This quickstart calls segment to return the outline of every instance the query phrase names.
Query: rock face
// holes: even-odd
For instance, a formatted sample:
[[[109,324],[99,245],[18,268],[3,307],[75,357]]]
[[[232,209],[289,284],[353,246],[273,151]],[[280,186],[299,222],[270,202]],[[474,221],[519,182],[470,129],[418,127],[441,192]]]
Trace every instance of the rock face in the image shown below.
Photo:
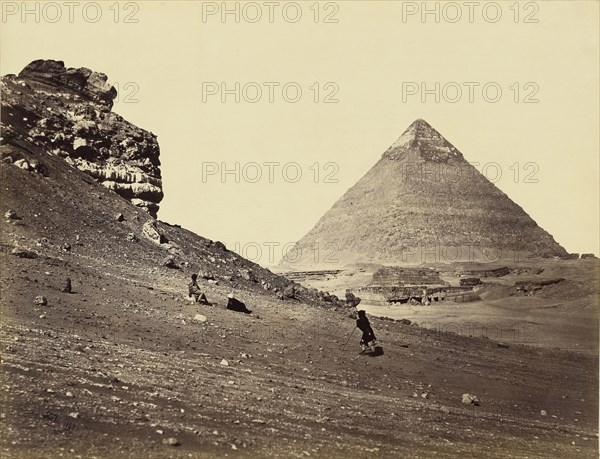
[[[335,248],[332,258],[339,265],[356,262],[376,262],[394,264],[448,263],[458,261],[492,262],[509,259],[521,260],[529,256],[541,257],[566,256],[567,252],[522,209],[467,161],[459,151],[425,121],[417,119],[383,155],[381,159],[352,187],[345,193],[298,244],[300,248],[306,247]],[[318,267],[310,258],[311,251],[304,249],[302,258],[293,264],[293,269],[308,269]],[[290,268],[283,259],[279,266]]]
[[[108,83],[106,75],[83,68],[65,68],[63,61],[37,60],[26,66],[18,76],[10,75],[2,77],[1,84],[2,106],[1,118],[2,128],[2,144],[16,144],[24,141],[34,143],[50,154],[62,157],[71,165],[85,172],[135,205],[144,208],[155,218],[163,197],[158,146],[156,135],[132,125],[111,110],[117,93],[114,87]]]

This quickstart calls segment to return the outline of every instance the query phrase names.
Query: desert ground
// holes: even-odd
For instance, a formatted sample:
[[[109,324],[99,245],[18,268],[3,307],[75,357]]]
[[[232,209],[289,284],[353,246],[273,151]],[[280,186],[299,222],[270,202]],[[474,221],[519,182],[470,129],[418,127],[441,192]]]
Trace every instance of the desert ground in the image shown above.
[[[598,358],[572,349],[548,349],[512,342],[501,348],[494,339],[464,336],[370,317],[385,354],[375,357],[359,354],[357,331],[349,338],[355,323],[349,310],[276,300],[266,294],[240,291],[235,292],[254,312],[249,316],[224,309],[226,289],[206,284],[207,295],[216,306],[193,305],[186,296],[184,273],[144,266],[124,272],[123,268],[83,257],[51,257],[24,259],[9,255],[9,247],[3,243],[2,296],[3,300],[2,349],[2,457],[142,458],[155,457],[598,457]],[[59,292],[67,270],[73,280],[72,294]],[[479,397],[480,406],[462,404],[461,399],[465,392]],[[34,297],[43,293],[49,305],[34,305]],[[207,317],[206,323],[192,320],[199,313]]]
[[[512,273],[507,276],[482,278],[482,284],[474,289],[480,298],[478,301],[433,303],[428,306],[397,303],[393,304],[363,300],[359,307],[374,315],[398,320],[409,319],[424,328],[455,333],[467,336],[481,336],[507,343],[512,342],[548,348],[578,351],[598,356],[598,326],[600,306],[600,264],[598,259],[565,260],[557,259],[532,259],[509,265],[518,274]],[[372,282],[373,273],[382,266],[374,263],[343,267],[338,274],[318,276],[306,281],[305,285],[335,294],[343,298],[347,288],[356,291]],[[550,279],[563,279],[559,284],[544,287],[535,295],[529,296],[517,293],[514,283],[527,281],[538,282]],[[420,266],[449,271],[465,268],[466,264],[433,264]],[[492,269],[507,265],[501,264],[467,264],[470,269]],[[451,285],[459,285],[460,276],[441,276]]]

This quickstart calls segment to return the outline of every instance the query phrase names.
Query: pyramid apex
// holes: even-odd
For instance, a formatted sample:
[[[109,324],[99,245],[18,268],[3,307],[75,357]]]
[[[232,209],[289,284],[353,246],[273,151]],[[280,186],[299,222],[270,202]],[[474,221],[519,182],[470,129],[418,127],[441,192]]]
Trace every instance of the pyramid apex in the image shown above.
[[[421,118],[417,118],[411,125],[412,126],[417,126],[422,125],[426,126],[431,127],[427,121]]]
[[[462,158],[462,154],[424,119],[418,118],[412,123],[396,141],[388,149],[383,155],[384,158],[398,160],[403,158],[407,152],[413,151],[419,154],[422,159],[437,162],[445,162],[452,158]]]

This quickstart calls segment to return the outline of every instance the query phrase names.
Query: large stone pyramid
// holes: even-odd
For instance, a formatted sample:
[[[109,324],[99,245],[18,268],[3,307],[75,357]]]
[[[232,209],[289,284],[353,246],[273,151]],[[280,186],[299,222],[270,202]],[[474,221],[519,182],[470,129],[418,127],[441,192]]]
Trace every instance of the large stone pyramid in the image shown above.
[[[419,119],[413,123],[368,172],[335,203],[316,225],[281,262],[281,266],[289,269],[313,267],[323,268],[355,262],[379,262],[389,264],[441,263],[458,261],[491,262],[509,260],[519,261],[529,257],[567,256],[567,252],[520,207],[468,162],[458,150],[424,120]]]

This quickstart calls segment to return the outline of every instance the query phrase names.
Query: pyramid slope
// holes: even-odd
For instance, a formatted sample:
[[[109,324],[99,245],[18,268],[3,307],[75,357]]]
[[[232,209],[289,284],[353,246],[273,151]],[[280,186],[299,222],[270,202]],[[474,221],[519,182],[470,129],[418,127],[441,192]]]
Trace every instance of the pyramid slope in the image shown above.
[[[464,159],[460,152],[423,120],[416,120],[383,155],[381,159],[352,187],[339,200],[299,242],[300,249],[282,261],[281,265],[299,267],[350,263],[360,261],[418,264],[425,262],[479,261],[490,262],[506,259],[522,259],[531,256],[541,257],[564,256],[568,253],[521,208]]]

